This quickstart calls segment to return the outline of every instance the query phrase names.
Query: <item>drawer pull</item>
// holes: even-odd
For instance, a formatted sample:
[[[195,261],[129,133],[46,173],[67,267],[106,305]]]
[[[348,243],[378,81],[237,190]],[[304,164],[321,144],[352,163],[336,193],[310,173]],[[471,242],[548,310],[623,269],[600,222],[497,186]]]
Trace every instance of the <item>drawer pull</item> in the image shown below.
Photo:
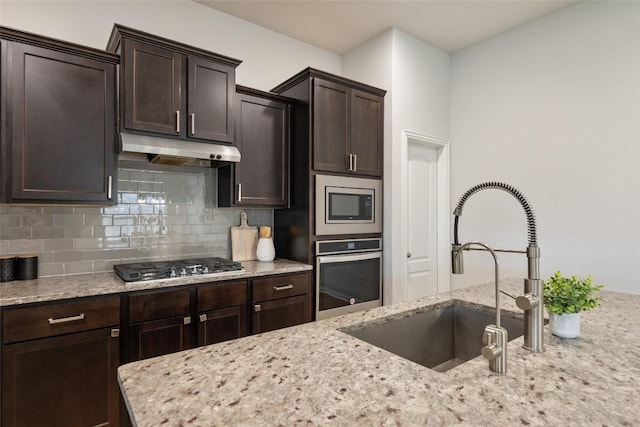
[[[71,322],[85,319],[85,314],[83,313],[76,316],[72,316],[68,317],[55,319],[53,318],[49,318],[48,321],[50,325]]]
[[[254,307],[254,312],[260,312],[261,310],[261,305],[259,304],[255,304]]]
[[[288,290],[293,289],[294,286],[291,284],[287,284],[289,285],[279,286],[275,286],[274,285],[273,290],[277,292],[280,291]]]
[[[201,314],[200,316],[199,314],[199,319],[201,323],[204,322],[205,322],[209,319],[208,318],[206,314]]]
[[[111,330],[111,336],[112,338],[116,338],[119,337],[120,333],[120,329],[118,328],[114,328],[112,329]]]
[[[190,324],[191,322],[191,317],[188,316],[183,318],[183,324],[186,325]]]

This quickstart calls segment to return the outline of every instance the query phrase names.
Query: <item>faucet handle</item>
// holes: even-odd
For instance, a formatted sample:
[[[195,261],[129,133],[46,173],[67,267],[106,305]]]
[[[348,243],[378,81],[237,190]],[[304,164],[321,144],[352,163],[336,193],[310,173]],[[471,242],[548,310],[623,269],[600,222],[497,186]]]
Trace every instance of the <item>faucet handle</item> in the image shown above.
[[[483,335],[483,343],[484,345],[481,350],[481,353],[485,359],[490,360],[490,361],[496,359],[502,352],[502,347],[498,343],[497,331],[491,327],[494,325],[490,325],[485,328]]]
[[[506,373],[507,365],[507,352],[508,334],[506,329],[495,325],[489,325],[485,327],[483,335],[483,343],[484,345],[481,350],[481,354],[489,361],[489,369],[500,374]]]
[[[525,310],[530,310],[538,306],[540,301],[538,297],[530,293],[524,295],[516,297],[516,304],[520,309]]]

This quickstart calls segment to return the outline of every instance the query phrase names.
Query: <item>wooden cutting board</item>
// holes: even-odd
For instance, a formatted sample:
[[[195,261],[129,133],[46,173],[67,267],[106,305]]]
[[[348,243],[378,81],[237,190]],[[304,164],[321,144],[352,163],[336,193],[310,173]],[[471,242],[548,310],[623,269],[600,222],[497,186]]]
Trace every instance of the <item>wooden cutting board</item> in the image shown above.
[[[255,226],[249,226],[247,222],[247,215],[244,211],[240,213],[241,222],[240,226],[232,226],[231,229],[232,261],[239,261],[256,260],[256,250],[258,239],[258,228]]]

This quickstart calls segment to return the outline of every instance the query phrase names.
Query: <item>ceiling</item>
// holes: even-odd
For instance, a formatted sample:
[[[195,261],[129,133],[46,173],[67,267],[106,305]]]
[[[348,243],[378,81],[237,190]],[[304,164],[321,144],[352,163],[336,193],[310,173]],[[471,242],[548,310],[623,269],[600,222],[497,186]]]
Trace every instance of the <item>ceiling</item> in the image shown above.
[[[506,0],[488,1],[480,0],[380,1],[360,0],[350,1],[328,0],[194,0],[199,3],[337,54],[343,54],[390,28],[395,27],[447,52],[452,52],[474,44],[510,29],[570,5],[577,1],[543,0]]]

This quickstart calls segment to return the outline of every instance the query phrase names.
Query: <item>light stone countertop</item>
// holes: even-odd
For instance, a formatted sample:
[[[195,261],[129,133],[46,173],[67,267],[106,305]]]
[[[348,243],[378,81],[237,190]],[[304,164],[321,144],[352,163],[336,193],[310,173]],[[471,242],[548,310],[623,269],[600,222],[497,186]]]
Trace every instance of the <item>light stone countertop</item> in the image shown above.
[[[0,307],[74,298],[132,292],[143,290],[156,289],[203,283],[208,283],[271,275],[301,272],[311,270],[312,266],[307,264],[281,259],[277,259],[272,262],[246,261],[241,261],[244,271],[214,275],[206,275],[138,282],[126,283],[113,272],[72,275],[42,278],[28,281],[16,281],[0,283]]]
[[[347,335],[340,330],[390,317],[401,317],[410,312],[457,300],[466,304],[493,306],[495,299],[492,283],[467,288],[449,293],[325,320],[123,365],[118,370],[120,385],[134,423],[139,426],[180,425],[206,426],[227,425],[260,426],[326,424],[342,426],[365,425],[558,425],[579,426],[602,425],[640,425],[640,315],[638,311],[640,296],[602,291],[602,307],[582,313],[581,335],[578,339],[564,340],[551,335],[545,325],[545,352],[534,354],[522,348],[523,337],[508,343],[508,370],[504,376],[489,371],[487,362],[481,356],[443,373],[438,373]],[[522,279],[509,279],[501,282],[503,289],[515,294],[522,293]],[[503,307],[512,312],[520,312],[510,298],[502,297]]]

